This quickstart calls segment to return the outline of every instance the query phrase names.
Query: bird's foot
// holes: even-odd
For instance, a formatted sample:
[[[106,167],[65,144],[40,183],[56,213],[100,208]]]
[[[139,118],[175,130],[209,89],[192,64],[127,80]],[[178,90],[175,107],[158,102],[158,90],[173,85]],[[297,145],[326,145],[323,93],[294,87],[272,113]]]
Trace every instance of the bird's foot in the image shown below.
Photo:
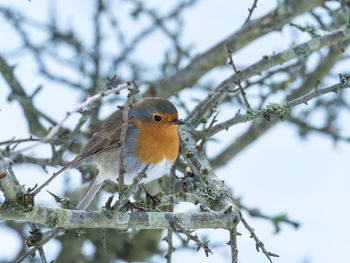
[[[134,208],[136,211],[146,212],[146,210],[144,208],[137,206],[133,203],[129,201],[127,203],[127,210],[131,210],[129,211],[134,212]]]
[[[156,195],[152,195],[148,192],[144,186],[145,185],[140,184],[142,185],[140,185],[144,192],[145,192],[146,198],[146,199],[151,201],[155,206],[159,204],[161,201]]]

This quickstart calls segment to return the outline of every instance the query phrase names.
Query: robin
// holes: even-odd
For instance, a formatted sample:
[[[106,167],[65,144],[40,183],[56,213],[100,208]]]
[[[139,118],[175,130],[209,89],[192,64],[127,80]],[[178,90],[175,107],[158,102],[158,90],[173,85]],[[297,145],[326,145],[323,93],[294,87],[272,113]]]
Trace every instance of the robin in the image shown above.
[[[156,179],[169,172],[171,167],[177,159],[179,148],[178,126],[185,123],[178,119],[178,112],[174,105],[166,99],[154,97],[150,97],[139,101],[132,106],[128,113],[128,126],[125,137],[123,155],[123,163],[125,172],[124,179],[124,184],[131,184],[135,175],[140,172],[147,166],[146,173],[147,177],[142,179],[139,183],[147,183]],[[78,204],[76,209],[86,209],[89,205],[105,181],[110,180],[116,182],[119,175],[120,149],[121,144],[120,139],[122,123],[122,111],[118,110],[111,115],[103,124],[102,128],[93,134],[82,149],[79,155],[72,161],[55,174],[55,176],[67,168],[75,168],[87,160],[92,158],[97,166],[98,172],[92,180],[85,193]]]

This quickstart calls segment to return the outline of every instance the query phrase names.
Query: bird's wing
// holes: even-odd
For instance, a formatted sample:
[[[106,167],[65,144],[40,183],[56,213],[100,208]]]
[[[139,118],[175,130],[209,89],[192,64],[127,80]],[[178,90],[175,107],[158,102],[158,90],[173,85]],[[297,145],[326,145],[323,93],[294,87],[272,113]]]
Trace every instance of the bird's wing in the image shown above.
[[[103,126],[100,130],[93,134],[93,135],[87,142],[78,155],[71,163],[71,167],[76,167],[89,158],[96,154],[106,151],[118,148],[120,147],[120,137],[122,125],[122,111],[117,111],[110,116],[105,122]]]
[[[39,187],[35,189],[32,193],[34,196],[38,193],[46,186],[55,178],[65,170],[72,167],[73,168],[78,166],[87,159],[96,154],[105,151],[113,149],[120,147],[120,137],[122,125],[122,111],[117,111],[110,116],[105,122],[102,128],[98,131],[91,137],[78,155],[72,161],[68,163],[58,171],[51,176]]]

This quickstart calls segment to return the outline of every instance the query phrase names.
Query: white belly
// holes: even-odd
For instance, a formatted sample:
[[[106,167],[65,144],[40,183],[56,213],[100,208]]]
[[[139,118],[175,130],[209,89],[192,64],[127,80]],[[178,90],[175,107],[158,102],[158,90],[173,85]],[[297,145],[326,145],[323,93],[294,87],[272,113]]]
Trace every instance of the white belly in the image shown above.
[[[116,182],[119,174],[119,155],[117,149],[112,155],[111,152],[101,154],[95,157],[95,162],[99,170],[99,174],[96,180],[102,182],[108,180]],[[169,161],[165,160],[155,165],[150,165],[145,172],[147,177],[142,179],[140,183],[147,183],[157,179],[161,177],[166,174],[168,174],[172,165]],[[144,167],[141,162],[137,162],[133,157],[128,160],[124,160],[124,168],[133,167],[125,173],[124,178],[124,183],[128,185],[132,183],[134,178]]]
[[[172,165],[169,161],[165,160],[155,165],[150,165],[145,172],[147,176],[147,177],[142,179],[140,183],[147,183],[157,179],[163,176],[164,175],[168,174],[170,170]],[[127,184],[131,184],[133,181],[133,179],[136,174],[126,174],[124,180],[126,185]]]

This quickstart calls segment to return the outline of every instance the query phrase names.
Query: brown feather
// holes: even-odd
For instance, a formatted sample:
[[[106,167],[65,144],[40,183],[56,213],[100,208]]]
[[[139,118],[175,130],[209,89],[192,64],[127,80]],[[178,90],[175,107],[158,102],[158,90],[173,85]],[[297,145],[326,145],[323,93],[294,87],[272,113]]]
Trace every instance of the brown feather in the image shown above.
[[[91,157],[96,154],[106,151],[118,148],[120,147],[120,137],[122,125],[122,112],[119,110],[111,115],[105,122],[102,128],[98,132],[94,133],[92,137],[90,138],[82,149],[79,155],[72,161],[71,166],[73,168],[78,166],[87,159]]]

